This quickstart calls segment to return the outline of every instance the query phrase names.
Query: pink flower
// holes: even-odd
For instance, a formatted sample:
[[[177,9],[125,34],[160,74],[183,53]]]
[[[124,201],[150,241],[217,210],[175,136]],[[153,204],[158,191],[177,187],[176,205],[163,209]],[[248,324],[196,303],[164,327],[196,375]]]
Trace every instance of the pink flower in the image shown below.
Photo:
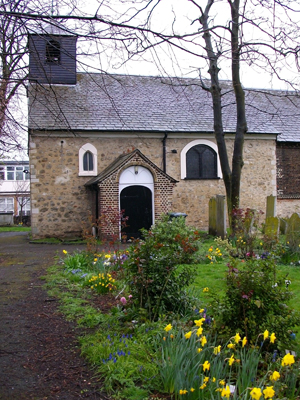
[[[126,305],[127,301],[125,297],[121,297],[121,299],[120,300],[123,305]]]
[[[128,298],[130,299],[134,296],[131,295],[129,295]]]

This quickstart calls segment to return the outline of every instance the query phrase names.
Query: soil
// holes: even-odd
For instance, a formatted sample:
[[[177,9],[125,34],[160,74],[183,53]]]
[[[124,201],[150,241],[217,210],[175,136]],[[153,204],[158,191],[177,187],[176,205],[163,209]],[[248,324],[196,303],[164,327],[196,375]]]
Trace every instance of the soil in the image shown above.
[[[47,293],[43,287],[41,276],[45,274],[46,268],[54,263],[54,257],[64,249],[71,251],[78,249],[85,249],[83,245],[78,246],[74,245],[66,247],[66,245],[30,244],[27,233],[21,232],[0,233],[0,367],[0,400],[7,400],[62,400],[95,399],[106,400],[110,398],[102,391],[101,379],[96,377],[94,373],[80,356],[80,352],[76,338],[80,332],[73,323],[65,321],[63,317],[58,311],[58,305],[56,299],[48,297]]]

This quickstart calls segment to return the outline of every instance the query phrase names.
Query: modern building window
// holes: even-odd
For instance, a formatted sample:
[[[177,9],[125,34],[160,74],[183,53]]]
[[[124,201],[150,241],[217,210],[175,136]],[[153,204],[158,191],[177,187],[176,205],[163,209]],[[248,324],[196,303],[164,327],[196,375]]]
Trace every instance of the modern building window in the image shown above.
[[[199,144],[191,148],[186,154],[186,179],[210,179],[217,178],[217,155],[215,151],[211,147],[204,145]]]
[[[84,144],[79,150],[79,176],[96,176],[97,174],[97,149],[92,144],[88,143]]]
[[[6,197],[8,198],[0,198],[0,212],[4,213],[13,212],[14,212],[14,199],[10,197]]]
[[[93,155],[90,151],[86,151],[83,157],[83,170],[86,171],[93,171],[94,167],[93,166]]]
[[[51,63],[57,63],[59,64],[61,60],[61,54],[60,43],[56,40],[50,39],[46,44],[46,62]]]
[[[29,170],[29,166],[27,165],[23,165],[25,166],[1,166],[0,169],[0,180],[18,181],[29,180],[29,173],[24,173],[24,170]]]
[[[213,142],[205,139],[199,139],[191,142],[186,145],[181,152],[181,179],[217,179],[222,178],[221,166],[219,161],[217,145]]]

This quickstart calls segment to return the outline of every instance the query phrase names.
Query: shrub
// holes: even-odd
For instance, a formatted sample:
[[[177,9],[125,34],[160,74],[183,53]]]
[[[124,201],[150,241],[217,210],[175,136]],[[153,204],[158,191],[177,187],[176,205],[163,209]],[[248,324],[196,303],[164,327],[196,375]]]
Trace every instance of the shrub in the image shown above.
[[[261,256],[261,258],[250,257],[240,262],[236,259],[232,259],[228,266],[228,270],[226,278],[226,290],[224,298],[219,301],[215,310],[215,315],[217,322],[217,327],[231,333],[238,331],[246,335],[248,341],[254,342],[260,331],[267,328],[277,332],[278,338],[278,347],[284,347],[290,344],[290,333],[292,328],[300,323],[299,314],[294,311],[287,306],[287,302],[291,299],[292,293],[285,284],[285,277],[279,277],[276,270],[276,266],[274,258],[270,256]]]
[[[128,259],[125,263],[128,284],[130,292],[136,300],[135,306],[138,308],[146,309],[148,316],[151,320],[155,320],[162,313],[170,311],[176,312],[181,305],[188,301],[186,294],[184,290],[192,281],[195,275],[195,268],[192,264],[195,258],[195,254],[198,248],[199,238],[198,232],[185,225],[185,221],[183,217],[177,218],[170,220],[166,214],[150,231],[142,230],[144,240],[136,242],[129,250]]]

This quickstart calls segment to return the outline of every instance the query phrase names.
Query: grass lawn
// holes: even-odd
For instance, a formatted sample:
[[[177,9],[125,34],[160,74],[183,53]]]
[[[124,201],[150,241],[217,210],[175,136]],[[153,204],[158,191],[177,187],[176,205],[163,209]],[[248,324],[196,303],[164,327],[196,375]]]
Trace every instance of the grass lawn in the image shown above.
[[[0,227],[0,232],[20,232],[25,231],[23,232],[27,231],[29,232],[31,231],[31,227],[15,226],[10,226],[8,227]]]

